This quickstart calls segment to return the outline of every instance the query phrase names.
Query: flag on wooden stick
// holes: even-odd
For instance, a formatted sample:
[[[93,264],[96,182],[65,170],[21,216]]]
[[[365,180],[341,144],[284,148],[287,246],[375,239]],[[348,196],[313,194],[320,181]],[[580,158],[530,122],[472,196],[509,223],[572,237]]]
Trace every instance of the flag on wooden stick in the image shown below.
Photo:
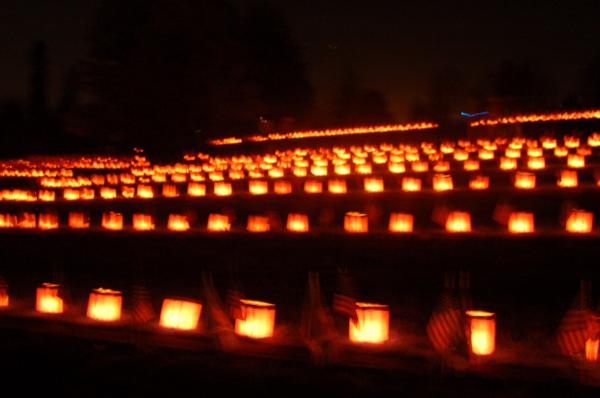
[[[132,317],[135,322],[140,323],[145,323],[150,321],[155,318],[155,314],[148,289],[144,285],[140,283],[136,283],[132,288]]]
[[[433,312],[427,326],[427,333],[430,340],[437,352],[446,353],[450,351],[462,340],[464,340],[464,312],[462,311],[454,293],[455,287],[455,280],[453,275],[446,274],[444,288],[439,302],[436,308]]]
[[[559,349],[564,355],[575,357],[584,356],[586,341],[590,338],[594,338],[596,331],[596,314],[590,309],[591,295],[591,283],[588,281],[582,281],[580,285],[580,289],[574,301],[574,305],[566,313],[562,320],[557,333],[557,341]]]
[[[355,293],[352,284],[352,280],[347,270],[338,269],[338,287],[337,291],[334,295],[333,306],[334,311],[346,315],[356,322],[358,318],[357,315]]]

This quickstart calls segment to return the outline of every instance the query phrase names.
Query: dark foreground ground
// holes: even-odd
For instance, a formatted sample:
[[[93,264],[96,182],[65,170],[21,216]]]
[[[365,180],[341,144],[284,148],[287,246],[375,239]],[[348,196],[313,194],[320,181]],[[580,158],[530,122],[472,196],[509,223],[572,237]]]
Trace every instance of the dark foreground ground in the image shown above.
[[[600,396],[591,372],[577,371],[577,365],[563,359],[556,350],[555,333],[561,318],[571,303],[582,277],[597,283],[598,236],[574,237],[559,233],[519,237],[498,233],[480,233],[464,236],[431,233],[400,237],[382,233],[351,237],[346,234],[312,234],[301,236],[278,233],[256,236],[246,234],[166,233],[148,234],[58,231],[50,233],[4,233],[0,237],[5,254],[1,272],[10,285],[12,303],[17,307],[16,314],[26,320],[9,321],[4,314],[0,329],[0,354],[5,367],[3,382],[18,385],[23,391],[33,388],[64,396],[122,396],[232,394],[278,396],[305,396],[316,393],[329,396],[442,396],[459,397]],[[223,296],[235,273],[247,296],[277,304],[276,347],[272,353],[251,342],[251,349],[227,353],[216,350],[208,337],[200,336],[200,349],[195,342],[192,350],[173,344],[155,344],[145,340],[104,338],[82,333],[65,333],[38,320],[32,326],[25,315],[33,306],[35,287],[43,281],[60,280],[68,287],[70,319],[82,319],[89,290],[101,286],[123,290],[127,312],[132,284],[143,275],[157,311],[165,296],[200,297],[202,270],[212,273],[218,290]],[[341,264],[351,270],[360,299],[389,304],[391,313],[391,340],[387,347],[375,352],[348,349],[336,364],[315,365],[299,341],[299,326],[308,270],[319,271],[325,302],[330,303],[336,284],[336,270]],[[440,295],[444,271],[470,270],[474,306],[497,312],[497,362],[454,372],[444,367],[428,344],[424,327]]]

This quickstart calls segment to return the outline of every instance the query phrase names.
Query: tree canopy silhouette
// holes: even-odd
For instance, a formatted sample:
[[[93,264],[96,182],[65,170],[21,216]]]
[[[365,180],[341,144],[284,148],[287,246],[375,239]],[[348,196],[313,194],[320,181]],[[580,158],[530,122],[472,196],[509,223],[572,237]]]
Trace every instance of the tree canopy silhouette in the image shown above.
[[[70,130],[90,135],[99,141],[120,144],[137,144],[152,148],[171,149],[206,140],[209,136],[254,131],[260,118],[301,117],[311,104],[312,94],[300,52],[282,18],[272,6],[260,3],[244,11],[223,0],[105,0],[102,4],[90,40],[90,56],[79,65],[80,90],[68,114]]]

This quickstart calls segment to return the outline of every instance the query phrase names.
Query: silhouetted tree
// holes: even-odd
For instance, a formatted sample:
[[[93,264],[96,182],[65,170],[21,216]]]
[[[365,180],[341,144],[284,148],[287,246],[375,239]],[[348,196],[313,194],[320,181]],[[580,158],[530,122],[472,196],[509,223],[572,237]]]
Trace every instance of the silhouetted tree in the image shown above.
[[[267,6],[251,8],[246,19],[225,0],[153,0],[135,1],[104,0],[92,35],[90,57],[79,66],[80,91],[77,95],[75,111],[69,111],[71,128],[79,124],[79,131],[87,131],[99,141],[121,144],[137,144],[167,150],[202,141],[213,135],[254,131],[261,116],[271,118],[300,117],[310,103],[311,93],[304,75],[304,68],[299,52],[279,15]]]
[[[373,89],[367,89],[362,87],[358,76],[353,68],[349,67],[344,74],[333,104],[333,124],[343,126],[373,124],[385,124],[393,121],[393,118],[388,108],[388,102],[383,93]]]

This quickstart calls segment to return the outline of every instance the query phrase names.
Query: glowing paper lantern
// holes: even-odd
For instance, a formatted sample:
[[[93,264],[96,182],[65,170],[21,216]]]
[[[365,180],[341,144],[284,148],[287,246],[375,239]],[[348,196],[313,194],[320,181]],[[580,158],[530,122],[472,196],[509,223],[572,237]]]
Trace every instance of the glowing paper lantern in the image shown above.
[[[412,214],[398,213],[391,213],[389,221],[389,231],[397,233],[410,233],[413,231],[414,217]]]
[[[575,154],[569,154],[567,160],[568,167],[575,168],[584,168],[585,166],[585,158],[583,155]]]
[[[573,233],[588,233],[592,232],[593,224],[593,213],[581,210],[573,210],[569,215],[566,222],[566,231]]]
[[[328,183],[328,189],[329,193],[336,194],[345,194],[347,191],[346,181],[342,179],[337,179],[333,180],[329,180]]]
[[[365,178],[364,181],[364,187],[365,191],[370,192],[383,192],[384,188],[384,182],[382,178],[377,178],[373,177],[371,178]]]
[[[492,355],[495,351],[496,327],[496,318],[495,313],[483,311],[466,311],[467,321],[467,339],[471,353],[476,356],[487,356]]]
[[[446,222],[446,231],[453,233],[464,233],[471,232],[471,221],[470,214],[467,212],[454,211],[449,213]]]
[[[36,228],[36,217],[35,213],[31,213],[25,212],[18,217],[17,227],[19,228],[28,229],[32,229]]]
[[[276,308],[274,304],[259,301],[242,299],[240,300],[241,312],[241,319],[236,319],[235,324],[235,333],[241,336],[247,337],[255,339],[269,338],[273,336],[274,329]]]
[[[100,190],[100,195],[102,199],[110,200],[111,199],[115,199],[117,196],[117,192],[115,188],[111,187],[101,187]]]
[[[421,190],[421,179],[417,178],[409,177],[403,177],[402,182],[402,190],[406,192],[417,192]]]
[[[253,215],[249,215],[247,222],[247,230],[250,232],[260,233],[263,232],[269,232],[270,228],[269,218],[265,216]]]
[[[415,172],[419,173],[426,172],[429,170],[429,163],[426,161],[416,161],[412,162],[411,167],[411,168],[413,172]]]
[[[534,170],[544,169],[545,167],[545,159],[542,157],[532,157],[528,158],[528,168]]]
[[[489,185],[489,177],[482,175],[475,175],[471,177],[469,181],[469,185],[470,189],[475,190],[484,190],[488,189]]]
[[[356,212],[349,212],[345,214],[344,221],[344,231],[352,233],[364,233],[368,232],[368,219],[367,215],[362,213]]]
[[[585,349],[585,355],[586,361],[591,362],[597,362],[598,360],[598,354],[600,346],[600,340],[596,338],[595,339],[589,338],[586,340]]]
[[[230,196],[232,193],[232,187],[231,183],[227,182],[215,182],[214,185],[214,194],[218,196]]]
[[[8,288],[6,284],[2,281],[0,281],[0,308],[3,308],[8,307],[9,303],[9,299]]]
[[[93,200],[95,196],[95,192],[94,189],[88,188],[81,188],[80,197],[80,199],[85,200]]]
[[[399,174],[404,173],[406,170],[405,164],[400,162],[396,162],[392,163],[389,163],[388,168],[388,169],[390,173]]]
[[[63,312],[63,299],[59,295],[60,285],[56,284],[48,283],[43,283],[36,291],[36,311],[41,313],[52,314],[59,314]]]
[[[566,157],[568,154],[568,148],[564,147],[557,146],[554,150],[554,156],[557,157]]]
[[[267,181],[257,180],[252,180],[250,181],[249,182],[249,192],[253,195],[263,195],[268,193],[268,183]]]
[[[59,226],[59,222],[58,215],[51,213],[40,213],[38,219],[38,228],[41,230],[48,230],[57,229]]]
[[[55,199],[55,191],[51,190],[40,190],[38,194],[38,196],[39,200],[44,201],[54,201]]]
[[[110,230],[123,230],[123,215],[120,213],[110,211],[108,212],[104,212],[102,218],[102,228]]]
[[[338,175],[349,175],[351,172],[351,168],[350,164],[339,164],[334,167],[334,173]]]
[[[288,231],[295,232],[309,232],[309,223],[308,216],[304,214],[296,214],[290,213],[292,214],[288,214],[286,227]]]
[[[86,214],[85,213],[77,212],[70,212],[68,218],[68,222],[69,228],[76,229],[84,229],[89,228],[89,220]]]
[[[557,186],[564,188],[572,188],[578,186],[578,176],[577,171],[573,170],[561,170],[560,173],[559,178],[557,181]]]
[[[137,231],[150,231],[155,229],[155,226],[152,215],[146,214],[133,214],[133,229]]]
[[[501,170],[516,170],[517,166],[517,162],[516,159],[508,157],[501,157],[499,166]]]
[[[163,300],[159,324],[161,327],[182,330],[193,330],[197,328],[201,314],[202,306],[200,303],[193,301],[169,298]]]
[[[463,169],[466,171],[475,171],[480,169],[480,164],[479,160],[473,159],[468,159],[464,161],[463,165]]]
[[[440,192],[444,191],[448,191],[453,189],[453,184],[452,177],[451,175],[441,174],[434,174],[433,179],[433,187],[434,191]]]
[[[189,230],[190,228],[189,222],[187,216],[183,215],[175,214],[170,214],[168,218],[168,222],[167,226],[170,231],[176,231],[180,232]]]
[[[122,297],[121,292],[112,290],[111,289],[97,288],[90,293],[87,311],[87,317],[96,320],[106,322],[118,321],[121,317]]]
[[[389,337],[389,308],[387,305],[366,303],[356,302],[356,310],[357,320],[350,319],[349,324],[349,340],[355,343],[360,343],[381,344],[387,341]]]
[[[138,198],[145,199],[150,199],[154,197],[154,194],[153,187],[149,185],[143,185],[141,184],[137,186],[137,191],[136,195]]]
[[[206,195],[206,185],[201,183],[195,182],[189,182],[188,185],[187,191],[187,195],[191,197],[201,197]]]
[[[163,184],[162,187],[162,196],[166,198],[172,198],[177,197],[179,196],[177,188],[177,186],[173,184]]]
[[[63,197],[65,200],[72,201],[79,200],[80,198],[80,190],[76,189],[67,188],[63,190]]]
[[[509,215],[508,224],[508,228],[510,233],[518,234],[529,233],[534,233],[534,217],[533,213],[525,212],[513,212]]]
[[[536,178],[535,174],[531,173],[521,172],[517,172],[515,176],[514,186],[519,189],[534,189],[536,184]]]
[[[304,184],[304,191],[307,193],[315,194],[317,193],[321,193],[322,191],[322,185],[323,185],[320,181],[312,180],[306,180]]]
[[[229,219],[227,215],[211,213],[208,218],[207,230],[211,232],[229,232],[231,227]]]
[[[436,162],[433,168],[435,172],[448,172],[450,169],[450,163],[446,161],[440,161]]]
[[[283,181],[275,181],[274,186],[274,192],[279,195],[288,194],[292,192],[292,186],[290,182],[289,181],[285,181],[281,180]]]

